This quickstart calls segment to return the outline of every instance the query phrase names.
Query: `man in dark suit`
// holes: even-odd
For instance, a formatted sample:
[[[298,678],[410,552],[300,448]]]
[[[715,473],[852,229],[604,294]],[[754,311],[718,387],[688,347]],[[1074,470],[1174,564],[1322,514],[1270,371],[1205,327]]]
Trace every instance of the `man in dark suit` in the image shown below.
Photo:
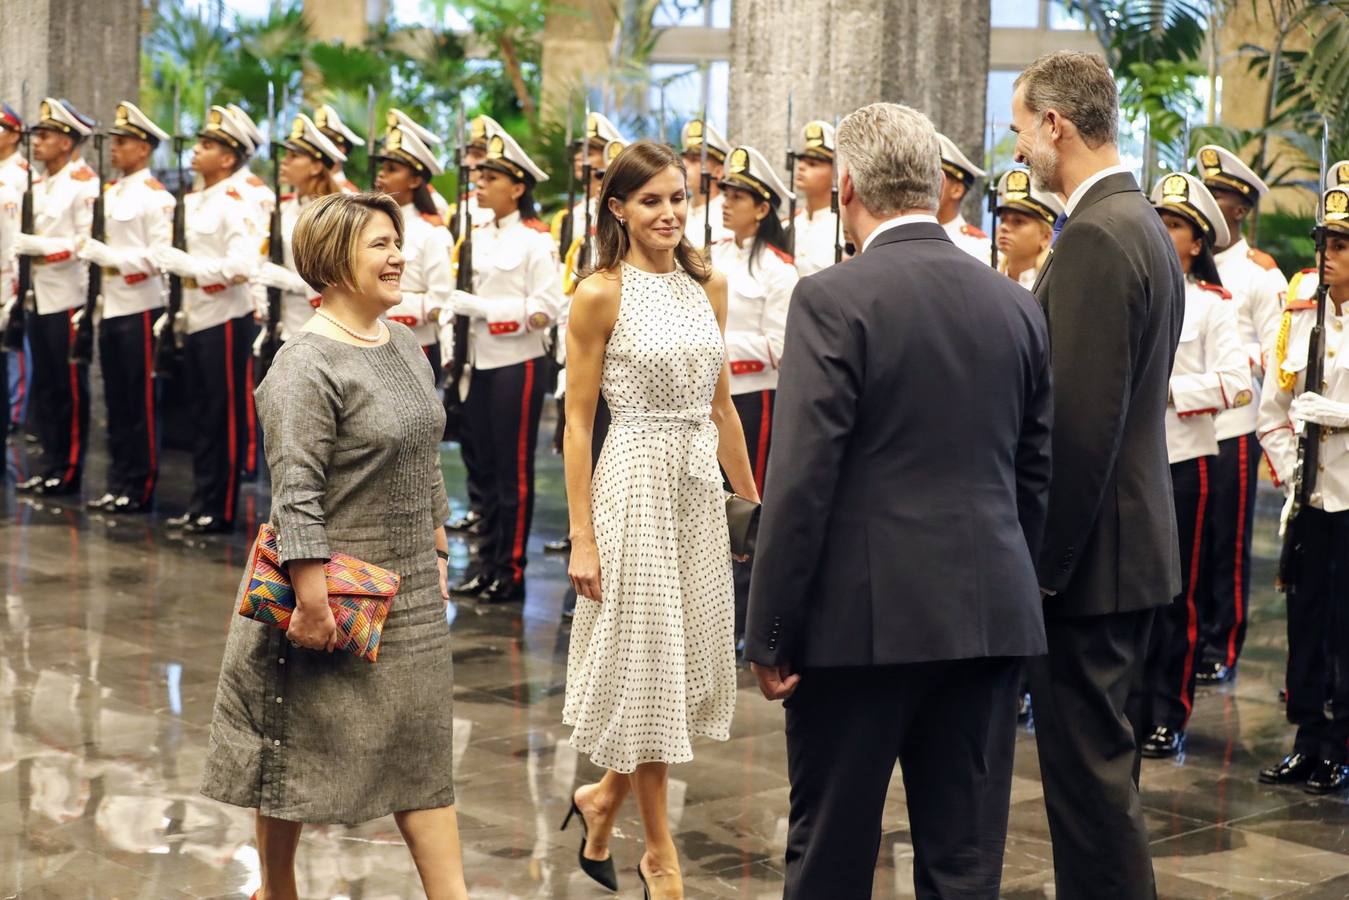
[[[1049,320],[1055,385],[1052,477],[1046,523],[1037,566],[1045,603],[1049,653],[1029,666],[1037,742],[1054,852],[1057,896],[1063,900],[1154,897],[1155,885],[1138,790],[1140,716],[1128,714],[1140,682],[1155,608],[1171,602],[1179,590],[1179,554],[1164,427],[1171,371],[1184,313],[1184,280],[1166,229],[1116,152],[1118,101],[1114,78],[1100,57],[1066,51],[1044,56],[1019,76],[1013,94],[1013,129],[1018,132],[1017,153],[1041,188],[1067,196],[1066,221],[1033,289]]]
[[[898,759],[905,781],[919,897],[997,898],[1006,832],[1021,657],[1044,652],[1043,620],[1033,557],[1045,512],[1052,402],[1045,321],[1031,294],[956,247],[935,219],[941,153],[928,118],[906,107],[880,102],[844,118],[836,134],[843,222],[861,255],[799,282],[788,317],[768,487],[751,585],[746,651],[766,697],[785,700],[791,801],[785,898],[870,899],[888,782]]]

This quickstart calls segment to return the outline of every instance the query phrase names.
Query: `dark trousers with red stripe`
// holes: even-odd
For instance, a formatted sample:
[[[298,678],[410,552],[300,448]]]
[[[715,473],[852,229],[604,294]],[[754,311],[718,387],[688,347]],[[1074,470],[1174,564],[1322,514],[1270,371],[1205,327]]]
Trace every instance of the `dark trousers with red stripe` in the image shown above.
[[[251,313],[188,335],[184,355],[184,367],[188,400],[193,411],[195,429],[192,442],[194,489],[189,511],[197,516],[208,516],[233,524],[237,507],[242,457],[247,448],[247,363],[256,331]]]
[[[42,451],[42,473],[45,478],[58,478],[69,484],[78,484],[81,478],[89,421],[89,393],[86,367],[69,363],[69,351],[74,332],[72,321],[74,310],[39,315],[29,314],[25,317],[32,356],[31,404],[34,408],[37,434]]]
[[[1198,661],[1199,621],[1199,590],[1203,580],[1205,526],[1210,496],[1210,470],[1214,457],[1201,457],[1170,465],[1179,536],[1182,582],[1180,592],[1170,605],[1159,609],[1153,624],[1146,661],[1146,720],[1153,726],[1165,726],[1179,730],[1184,729],[1192,711],[1195,688],[1195,668]]]
[[[534,507],[535,454],[544,393],[540,358],[493,369],[475,369],[465,404],[466,428],[471,432],[484,499],[485,536],[478,550],[483,574],[492,579],[523,580],[527,545]]]
[[[732,400],[741,422],[756,487],[762,497],[771,441],[772,421],[776,390],[765,390],[732,395]],[[742,562],[733,562],[733,577],[735,592],[735,630],[737,639],[744,633],[750,584],[752,561]]]
[[[1322,759],[1345,763],[1349,746],[1349,511],[1329,513],[1313,508],[1304,508],[1296,520],[1296,542],[1301,548],[1295,586],[1287,595],[1288,658],[1286,675],[1288,720],[1298,728],[1293,750]],[[1327,699],[1331,700],[1329,716],[1324,706]]]
[[[256,360],[250,351],[245,364],[245,442],[242,457],[242,473],[249,482],[256,479],[261,449],[260,432],[256,412],[254,394],[257,384],[255,365]]]
[[[157,386],[153,378],[153,324],[164,310],[158,308],[146,312],[103,319],[99,327],[98,351],[104,385],[108,424],[109,470],[106,490],[116,496],[126,496],[139,503],[149,502],[153,495],[158,475]]]
[[[1218,456],[1212,459],[1210,470],[1211,489],[1207,535],[1205,583],[1200,594],[1201,624],[1201,660],[1233,667],[1239,658],[1246,634],[1252,559],[1252,521],[1255,505],[1261,450],[1255,432],[1221,441]]]

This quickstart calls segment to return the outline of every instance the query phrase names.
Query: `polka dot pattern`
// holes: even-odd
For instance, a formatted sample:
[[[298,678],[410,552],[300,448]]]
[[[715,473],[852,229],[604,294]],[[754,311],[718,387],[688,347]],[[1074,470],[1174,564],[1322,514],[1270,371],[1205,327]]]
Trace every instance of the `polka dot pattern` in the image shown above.
[[[593,520],[601,567],[602,602],[579,598],[571,632],[564,722],[574,727],[571,743],[597,765],[627,774],[644,762],[680,763],[692,759],[692,736],[728,740],[736,693],[733,582],[722,487],[716,459],[717,433],[710,419],[711,404],[726,352],[715,316],[704,290],[685,272],[654,274],[623,264],[620,311],[606,349],[601,386],[613,418],[592,481]]]

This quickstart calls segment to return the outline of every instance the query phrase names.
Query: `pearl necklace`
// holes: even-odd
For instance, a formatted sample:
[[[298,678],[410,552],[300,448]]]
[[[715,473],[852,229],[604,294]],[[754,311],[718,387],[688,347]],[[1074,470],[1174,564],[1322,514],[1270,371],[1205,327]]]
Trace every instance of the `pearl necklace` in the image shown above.
[[[378,342],[382,339],[383,335],[382,323],[376,323],[380,330],[373,336],[362,334],[349,327],[332,316],[320,310],[315,313],[352,337],[365,342],[372,343]]]

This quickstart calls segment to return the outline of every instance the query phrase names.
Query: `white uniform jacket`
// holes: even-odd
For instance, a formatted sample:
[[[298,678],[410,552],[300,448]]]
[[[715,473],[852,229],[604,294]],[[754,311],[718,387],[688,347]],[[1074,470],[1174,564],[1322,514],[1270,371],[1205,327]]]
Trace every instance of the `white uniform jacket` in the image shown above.
[[[34,233],[42,238],[44,255],[33,257],[32,275],[38,315],[60,312],[83,306],[87,300],[88,264],[80,261],[75,252],[80,243],[91,235],[92,210],[98,191],[97,173],[80,160],[73,159],[58,172],[34,180]]]
[[[702,206],[693,206],[695,197],[701,200],[701,194],[697,194],[697,185],[690,185],[689,203],[685,228],[685,237],[694,248],[700,250],[704,247],[704,210]],[[723,196],[719,193],[709,201],[707,216],[711,226],[711,240],[714,245],[721,240],[731,237],[731,232],[723,225]]]
[[[1252,248],[1243,237],[1226,250],[1214,255],[1223,286],[1232,293],[1237,304],[1238,324],[1240,335],[1251,364],[1258,394],[1265,363],[1271,353],[1277,335],[1284,294],[1288,286],[1287,280],[1269,255]],[[1216,424],[1218,441],[1253,433],[1257,429],[1258,403],[1219,414]]]
[[[1184,317],[1170,381],[1171,401],[1167,408],[1165,422],[1169,462],[1173,464],[1219,453],[1214,419],[1220,411],[1253,405],[1255,400],[1249,363],[1240,340],[1235,303],[1225,289],[1187,280]]]
[[[0,164],[0,306],[14,298],[17,292],[17,270],[13,244],[14,236],[20,231],[22,198],[27,188],[27,163],[17,151]]]
[[[484,315],[473,315],[470,336],[469,359],[474,369],[493,369],[516,364],[545,355],[548,331],[557,321],[563,307],[563,300],[557,275],[558,263],[555,245],[545,226],[537,220],[523,221],[518,211],[473,231],[474,301]]]
[[[451,262],[452,240],[448,230],[437,216],[428,216],[418,212],[413,204],[402,206],[404,231],[402,252],[405,260],[401,281],[402,301],[386,313],[388,318],[412,328],[422,346],[437,343],[437,324],[442,310],[448,306],[455,284]],[[475,239],[474,254],[476,264],[477,244]]]
[[[1307,390],[1305,375],[1309,354],[1309,341],[1315,318],[1316,270],[1308,270],[1293,279],[1262,391],[1258,434],[1276,484],[1283,487],[1292,480],[1296,464],[1298,435],[1288,413],[1293,398]],[[1311,504],[1327,512],[1349,511],[1349,430],[1323,427]],[[1349,404],[1349,309],[1343,314],[1336,314],[1335,305],[1328,301],[1324,326],[1324,377],[1318,393],[1332,401]]]
[[[137,314],[164,306],[167,282],[154,265],[151,252],[154,247],[171,245],[175,198],[146,168],[110,183],[104,193],[105,242],[117,260],[104,266],[102,288],[103,303],[102,316],[108,318]]]
[[[950,238],[958,247],[985,264],[991,264],[991,240],[987,234],[977,227],[967,222],[963,215],[960,214],[942,226]]]
[[[811,215],[804,209],[798,210],[795,220],[795,233],[794,256],[796,269],[802,277],[815,273],[834,264],[836,242],[841,247],[845,240],[841,230],[837,229],[837,216],[827,207]]]
[[[725,337],[726,351],[731,374],[730,389],[733,395],[776,389],[782,356],[787,316],[791,297],[799,276],[790,256],[766,244],[762,244],[750,267],[751,240],[740,246],[731,238],[713,245],[712,264],[727,277],[728,297]]]
[[[295,266],[292,245],[292,235],[300,214],[311,199],[307,197],[302,200],[293,194],[284,194],[281,203],[281,233],[284,259],[282,264],[289,274],[286,287],[282,288],[279,333],[281,340],[288,340],[304,328],[320,303],[321,297],[299,275]],[[254,282],[252,286],[255,310],[260,321],[265,321],[267,313],[267,285]],[[270,260],[270,223],[268,223],[262,244],[264,260]]]
[[[186,253],[192,257],[197,275],[183,279],[183,304],[187,319],[187,332],[194,333],[216,326],[254,311],[249,282],[259,262],[260,237],[255,230],[253,210],[230,178],[185,196]]]

